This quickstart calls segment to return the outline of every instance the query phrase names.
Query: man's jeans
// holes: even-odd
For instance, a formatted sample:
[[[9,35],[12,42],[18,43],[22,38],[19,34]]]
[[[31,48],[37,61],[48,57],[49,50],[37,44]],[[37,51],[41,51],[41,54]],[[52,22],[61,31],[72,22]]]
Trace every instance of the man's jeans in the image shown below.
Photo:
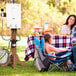
[[[73,59],[74,64],[76,67],[76,46],[74,46],[71,48]]]

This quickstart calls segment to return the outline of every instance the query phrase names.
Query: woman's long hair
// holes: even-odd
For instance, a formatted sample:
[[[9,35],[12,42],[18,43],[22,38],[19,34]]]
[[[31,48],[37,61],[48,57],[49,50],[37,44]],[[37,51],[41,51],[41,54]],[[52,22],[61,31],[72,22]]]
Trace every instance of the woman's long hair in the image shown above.
[[[76,15],[70,15],[67,19],[65,25],[69,24],[68,23],[69,18],[73,16],[75,18],[75,22],[74,23],[71,27],[71,31],[72,29],[76,24]]]

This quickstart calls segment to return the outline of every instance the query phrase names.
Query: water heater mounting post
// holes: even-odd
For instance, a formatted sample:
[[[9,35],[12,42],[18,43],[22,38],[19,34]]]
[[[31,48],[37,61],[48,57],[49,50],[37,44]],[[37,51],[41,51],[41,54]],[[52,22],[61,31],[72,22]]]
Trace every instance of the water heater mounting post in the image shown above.
[[[24,66],[27,65],[25,63],[21,62],[16,52],[16,40],[17,42],[16,37],[17,34],[16,33],[17,29],[20,29],[21,27],[21,4],[16,4],[16,1],[18,0],[11,0],[11,3],[7,3],[6,6],[6,10],[7,24],[7,28],[8,26],[11,30],[11,56],[10,56],[8,61],[4,64],[0,65],[2,66],[6,66],[11,62],[12,62],[12,66],[14,69],[17,63],[15,62],[17,62]]]

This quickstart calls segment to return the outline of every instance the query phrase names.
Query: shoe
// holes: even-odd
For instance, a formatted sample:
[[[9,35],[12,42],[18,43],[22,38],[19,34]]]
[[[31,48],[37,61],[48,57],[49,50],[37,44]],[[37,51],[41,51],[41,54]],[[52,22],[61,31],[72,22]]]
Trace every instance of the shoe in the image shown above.
[[[74,68],[74,71],[76,71],[76,68]]]
[[[76,71],[76,65],[74,65],[74,71]]]
[[[69,70],[67,65],[67,61],[64,61],[64,63],[63,68],[65,72],[68,72]]]
[[[69,71],[74,71],[74,66],[72,62],[70,64],[67,60],[67,64]]]

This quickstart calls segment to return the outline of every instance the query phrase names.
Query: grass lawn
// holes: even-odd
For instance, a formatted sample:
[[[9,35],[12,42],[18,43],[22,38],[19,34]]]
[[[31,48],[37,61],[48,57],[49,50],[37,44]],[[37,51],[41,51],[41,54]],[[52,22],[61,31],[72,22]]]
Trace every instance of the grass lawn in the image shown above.
[[[17,63],[17,65],[14,70],[11,65],[12,64],[11,62],[8,66],[4,67],[0,67],[0,76],[76,76],[76,72],[75,71],[73,72],[63,72],[56,70],[57,71],[47,72],[38,72],[35,67],[33,63],[33,59],[29,60],[26,64],[28,65],[24,66],[21,66],[21,65]],[[19,47],[18,45],[17,50],[17,52],[19,56],[21,61],[25,63],[24,58],[25,50],[24,52],[25,48],[24,46]]]

